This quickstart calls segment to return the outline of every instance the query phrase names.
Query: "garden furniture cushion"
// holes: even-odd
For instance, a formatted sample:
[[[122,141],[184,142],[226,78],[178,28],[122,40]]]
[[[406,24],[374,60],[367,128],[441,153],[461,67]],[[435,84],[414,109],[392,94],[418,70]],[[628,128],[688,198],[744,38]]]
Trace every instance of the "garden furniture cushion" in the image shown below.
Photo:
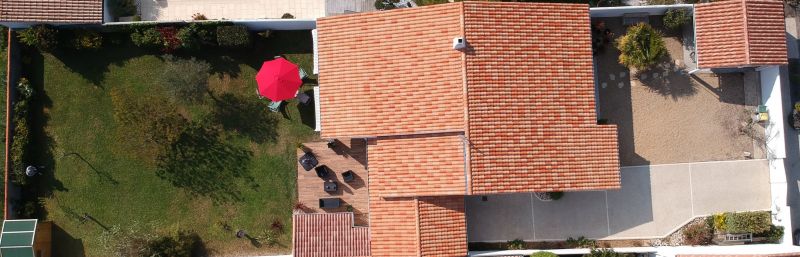
[[[341,202],[340,198],[322,198],[320,199],[319,200],[319,207],[322,208],[337,208],[340,206],[340,202]]]
[[[329,169],[326,165],[322,165],[315,168],[315,169],[317,176],[324,179],[328,177],[330,173]]]
[[[355,179],[355,175],[353,171],[351,170],[345,171],[347,172],[342,173],[343,178],[345,182],[350,182],[354,180]]]

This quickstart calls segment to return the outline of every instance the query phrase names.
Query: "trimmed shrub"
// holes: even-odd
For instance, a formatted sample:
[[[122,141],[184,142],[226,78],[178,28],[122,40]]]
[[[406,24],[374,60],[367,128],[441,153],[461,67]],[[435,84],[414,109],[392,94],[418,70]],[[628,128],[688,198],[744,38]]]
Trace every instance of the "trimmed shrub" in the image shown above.
[[[134,30],[131,34],[131,40],[133,44],[139,47],[149,48],[153,48],[162,47],[164,44],[161,34],[155,27],[141,27]]]
[[[754,237],[762,237],[766,238],[767,242],[770,243],[780,243],[784,235],[784,228],[783,226],[779,226],[771,225],[769,230],[765,232],[762,233],[754,234]]]
[[[665,27],[672,30],[676,30],[681,28],[684,25],[691,20],[691,16],[687,10],[683,8],[676,9],[671,9],[666,12],[663,18],[663,22]]]
[[[576,239],[572,237],[569,237],[566,241],[566,245],[571,248],[593,248],[596,246],[596,242],[594,240],[588,239],[583,236],[581,236]]]
[[[692,245],[708,245],[712,243],[713,236],[713,232],[711,227],[707,223],[703,222],[701,223],[696,223],[688,225],[682,232],[683,238],[685,243]]]
[[[524,241],[523,241],[520,239],[513,239],[515,240],[508,241],[506,245],[507,249],[510,250],[520,250],[524,249]]]
[[[292,14],[288,13],[284,13],[281,17],[283,19],[293,19],[295,18]]]
[[[538,251],[540,252],[536,252],[530,255],[530,257],[557,257],[559,256],[554,253],[546,251]]]
[[[162,74],[162,83],[167,91],[176,99],[180,101],[191,102],[195,102],[200,100],[207,94],[208,88],[208,80],[211,67],[209,63],[194,58],[188,59],[180,59],[169,55],[165,56],[166,64]]]
[[[562,198],[564,194],[563,192],[550,192],[550,196],[552,199],[553,200],[558,200]]]
[[[109,2],[109,6],[113,15],[117,17],[132,16],[137,14],[137,8],[135,0],[112,0]]]
[[[213,33],[206,28],[197,24],[198,23],[192,23],[187,26],[180,28],[177,33],[177,37],[181,43],[181,47],[186,48],[197,48],[201,46],[210,45],[214,45],[214,37]]]
[[[26,78],[21,78],[18,83],[16,88],[17,94],[17,98],[12,110],[13,114],[12,118],[13,126],[12,143],[10,147],[10,159],[13,175],[12,182],[21,186],[28,184],[27,176],[25,172],[26,167],[25,162],[27,161],[26,152],[30,142],[30,129],[28,125],[29,102],[32,97],[34,92],[32,87]]]
[[[763,233],[769,231],[771,227],[771,216],[769,212],[763,211],[757,211],[755,212],[749,212],[727,213],[725,218],[727,227],[726,231],[729,233],[755,233],[753,234]]]
[[[74,32],[74,36],[72,40],[72,47],[77,50],[88,49],[99,49],[102,45],[103,39],[101,34],[95,31],[81,29],[83,30],[77,30]]]
[[[217,27],[216,33],[217,39],[217,45],[224,47],[245,47],[250,45],[251,43],[250,33],[245,26],[237,25],[230,25],[228,26],[223,26]]]
[[[715,214],[711,217],[713,217],[713,227],[715,231],[725,231],[727,230],[726,219],[726,215],[725,213],[721,213],[719,214]]]
[[[589,252],[591,253],[583,255],[583,257],[626,257],[630,256],[630,255],[622,253],[618,253],[613,250],[614,249],[598,248],[594,248]]]
[[[646,23],[641,23],[630,27],[625,35],[617,39],[616,43],[616,47],[620,50],[619,63],[629,68],[635,68],[639,70],[643,70],[651,67],[658,63],[661,59],[667,55],[667,50],[664,42],[661,33],[656,30]]]
[[[159,32],[163,44],[162,51],[166,53],[171,53],[175,50],[181,46],[181,42],[178,37],[178,30],[172,26],[166,27],[159,27],[155,29]]]
[[[18,33],[18,37],[20,40],[20,42],[28,46],[34,47],[42,51],[50,51],[54,49],[57,45],[57,35],[58,31],[52,28],[48,25],[35,25],[28,29],[23,30]]]

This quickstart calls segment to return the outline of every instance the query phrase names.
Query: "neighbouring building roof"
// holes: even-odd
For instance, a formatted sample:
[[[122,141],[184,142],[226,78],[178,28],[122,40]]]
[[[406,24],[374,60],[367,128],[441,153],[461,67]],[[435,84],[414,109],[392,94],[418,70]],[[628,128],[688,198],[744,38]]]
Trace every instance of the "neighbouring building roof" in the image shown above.
[[[788,64],[785,32],[784,9],[782,1],[768,0],[730,0],[695,5],[695,23],[697,60],[699,68],[714,68]]]
[[[353,227],[353,213],[329,213],[327,214],[293,214],[292,233],[294,256],[298,257],[311,256],[370,256],[369,239],[369,229],[366,227]]]
[[[0,0],[0,21],[7,22],[31,22],[44,23],[93,24],[99,24],[103,22],[103,0]]]

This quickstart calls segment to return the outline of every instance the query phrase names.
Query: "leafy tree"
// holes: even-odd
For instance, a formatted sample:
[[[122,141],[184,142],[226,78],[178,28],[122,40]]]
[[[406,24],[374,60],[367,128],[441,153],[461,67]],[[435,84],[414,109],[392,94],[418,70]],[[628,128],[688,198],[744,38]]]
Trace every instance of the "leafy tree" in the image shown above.
[[[667,50],[661,33],[653,28],[649,24],[641,23],[630,27],[625,35],[619,38],[616,42],[616,47],[620,50],[619,63],[627,67],[642,70],[649,68],[658,63],[661,59],[667,55]]]
[[[681,28],[684,25],[691,20],[691,17],[686,9],[682,8],[676,9],[671,9],[666,12],[663,18],[663,22],[665,27],[672,30],[676,30]]]

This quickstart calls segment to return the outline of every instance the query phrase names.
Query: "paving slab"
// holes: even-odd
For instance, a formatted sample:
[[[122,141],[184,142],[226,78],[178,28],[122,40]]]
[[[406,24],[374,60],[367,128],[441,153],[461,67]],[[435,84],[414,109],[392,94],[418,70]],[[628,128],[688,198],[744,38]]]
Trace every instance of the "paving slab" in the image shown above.
[[[709,214],[730,211],[765,210],[769,210],[771,206],[771,197],[768,165],[767,161],[741,161],[734,162],[699,163],[692,166],[692,180],[695,214]]]
[[[590,191],[588,192],[571,192],[565,193],[561,199],[555,201],[543,202],[535,198],[533,204],[535,236],[537,241],[545,241],[562,240],[569,237],[577,238],[581,236],[589,238],[596,238],[608,235],[607,210],[605,200],[606,191]]]
[[[533,235],[533,221],[531,205],[531,193],[519,194],[491,195],[487,197],[487,201],[482,201],[480,196],[470,196],[466,197],[466,204],[471,207],[468,212],[467,219],[468,240],[474,242],[489,242],[498,240],[503,241],[513,240],[517,238],[530,241],[534,240]]]

